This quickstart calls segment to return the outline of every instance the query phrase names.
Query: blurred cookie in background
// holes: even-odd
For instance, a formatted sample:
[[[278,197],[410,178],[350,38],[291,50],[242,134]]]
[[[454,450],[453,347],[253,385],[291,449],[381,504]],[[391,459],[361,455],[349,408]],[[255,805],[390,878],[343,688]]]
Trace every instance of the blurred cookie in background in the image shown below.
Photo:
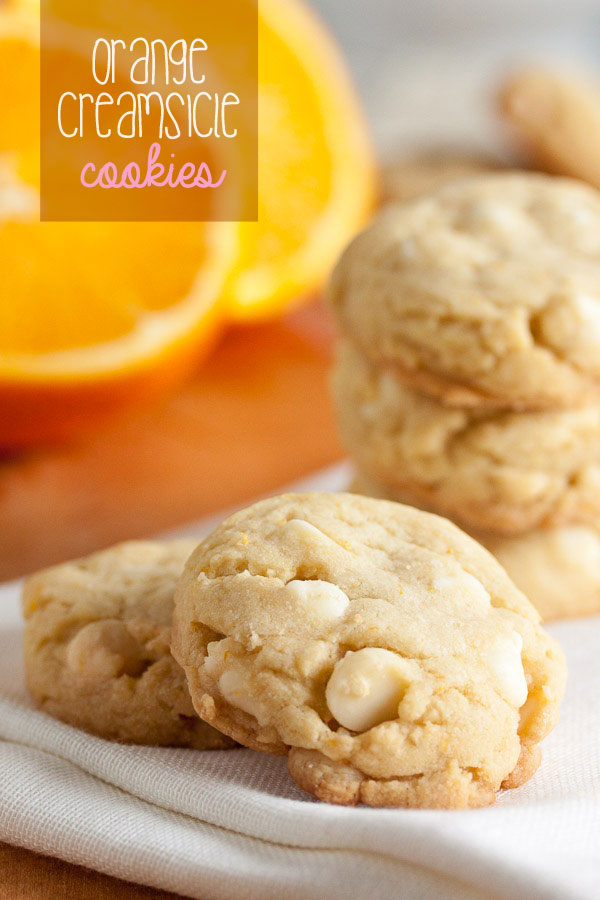
[[[503,536],[495,534],[473,534],[483,545],[493,553],[511,578],[538,610],[544,620],[600,613],[600,521],[592,524],[572,524],[559,527],[538,529],[519,536]]]
[[[465,149],[438,147],[406,154],[398,153],[383,163],[381,174],[381,199],[383,203],[400,202],[411,199],[460,178],[500,171],[506,167],[501,160]]]
[[[502,87],[499,96],[500,111],[511,126],[521,150],[527,153],[533,167],[554,173],[578,178],[600,189],[600,86],[579,77],[540,67],[533,67],[516,72]]]

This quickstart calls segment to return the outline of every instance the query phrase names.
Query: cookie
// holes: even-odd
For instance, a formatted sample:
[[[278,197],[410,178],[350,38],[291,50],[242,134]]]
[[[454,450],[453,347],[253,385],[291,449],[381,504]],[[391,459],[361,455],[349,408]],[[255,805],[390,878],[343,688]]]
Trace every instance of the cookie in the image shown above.
[[[470,526],[512,534],[542,526],[600,520],[600,404],[552,411],[523,412],[447,406],[438,400],[406,386],[388,370],[372,366],[348,341],[338,348],[337,361],[332,382],[342,440],[360,467],[394,492]]]
[[[486,157],[450,149],[437,149],[392,159],[383,166],[381,195],[384,203],[406,201],[458,179],[494,171],[502,168],[501,163]]]
[[[481,533],[474,536],[492,552],[518,587],[522,590],[537,609],[545,621],[562,618],[600,613],[600,520],[590,524],[573,524],[567,526],[535,530],[523,535],[512,537]]]
[[[367,474],[364,470],[358,469],[354,472],[347,489],[349,493],[351,493],[390,501],[410,506],[414,505],[409,497],[398,490],[396,491],[388,487],[371,475]],[[437,515],[439,515],[433,507],[428,507],[425,503],[416,507],[423,511]],[[459,526],[462,530],[466,530],[463,526]]]
[[[444,399],[447,404],[523,409],[564,407],[582,402],[586,396],[597,397],[600,384],[600,194],[584,184],[537,174],[509,173],[457,181],[410,202],[386,207],[370,227],[350,244],[335,269],[328,294],[341,331],[354,341],[375,364],[388,366],[410,386]]]
[[[501,786],[513,788],[528,778],[540,762],[539,742],[556,724],[566,669],[560,648],[541,628],[537,613],[490,554],[448,521],[399,504],[348,494],[291,494],[262,501],[226,519],[188,559],[177,590],[172,652],[185,669],[194,706],[201,717],[248,747],[288,756],[288,770],[301,787],[321,799],[335,803],[380,806],[463,807],[490,804]]]
[[[587,524],[578,524],[536,529],[521,535],[508,536],[473,530],[470,535],[494,554],[516,586],[526,595],[545,621],[600,613],[600,521]],[[351,492],[403,503],[410,502],[405,494],[389,490],[379,482],[359,471],[348,488]]]
[[[501,111],[512,127],[520,144],[528,153],[534,165],[548,171],[581,179],[600,189],[600,91],[597,86],[559,72],[538,67],[520,71],[513,75],[502,88],[499,100]]]
[[[169,648],[175,584],[186,559],[198,542],[179,540],[166,543],[130,542],[35,574],[25,583],[22,606],[26,623],[24,645],[26,679],[29,691],[42,709],[54,717],[106,739],[142,744],[187,746],[199,749],[223,748],[233,743],[195,715],[183,672],[172,657]]]

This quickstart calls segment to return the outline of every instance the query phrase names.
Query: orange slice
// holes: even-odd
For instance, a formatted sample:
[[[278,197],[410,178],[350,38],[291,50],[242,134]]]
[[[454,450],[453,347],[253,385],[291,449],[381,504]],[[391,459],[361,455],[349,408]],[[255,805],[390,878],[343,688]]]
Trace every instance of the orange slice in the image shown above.
[[[339,52],[318,18],[300,0],[259,0],[259,222],[241,224],[242,254],[227,284],[226,300],[231,318],[239,321],[271,317],[302,300],[324,280],[343,246],[364,221],[374,198],[374,166],[367,131],[354,90]]]
[[[0,271],[2,275],[2,301],[0,305],[0,446],[13,447],[65,436],[95,422],[99,416],[170,389],[188,375],[223,323],[218,300],[237,249],[235,226],[227,223],[182,223],[175,228],[156,223],[40,223],[37,218],[38,192],[8,174],[5,166],[0,191]]]
[[[19,151],[19,158],[14,160],[21,174],[32,183],[37,184],[39,179],[39,81],[40,77],[39,20],[39,5],[27,0],[13,0],[0,5],[0,88],[4,97],[10,97],[10,102],[3,103],[0,119],[0,153]]]

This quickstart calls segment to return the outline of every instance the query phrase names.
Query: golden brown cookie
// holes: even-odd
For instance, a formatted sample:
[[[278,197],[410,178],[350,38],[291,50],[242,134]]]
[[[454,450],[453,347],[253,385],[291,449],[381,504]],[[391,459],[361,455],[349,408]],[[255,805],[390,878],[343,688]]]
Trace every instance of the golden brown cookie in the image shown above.
[[[539,743],[556,723],[566,670],[561,650],[539,625],[539,616],[490,554],[446,520],[397,504],[350,494],[288,494],[255,504],[225,520],[189,558],[177,589],[173,652],[185,670],[195,708],[204,719],[247,746],[273,753],[289,753],[289,771],[302,787],[322,799],[337,803],[402,806],[460,807],[490,804],[501,786],[514,787],[532,774],[539,761]]]
[[[503,87],[500,94],[500,109],[513,128],[520,143],[528,152],[532,162],[536,167],[558,174],[578,178],[600,189],[600,91],[598,86],[559,72],[538,67],[516,72]]]
[[[452,407],[406,386],[390,371],[373,365],[347,341],[339,346],[332,385],[343,442],[360,467],[393,492],[473,527],[511,534],[527,531],[535,527],[600,520],[600,404],[550,411],[517,413],[506,411]]]
[[[542,175],[510,173],[460,180],[407,203],[387,206],[370,227],[351,243],[335,268],[330,287],[330,300],[342,333],[357,344],[374,364],[388,367],[409,385],[443,399],[448,404],[526,409],[563,407],[581,403],[586,395],[597,398],[600,385],[600,194],[584,184]]]
[[[107,739],[151,745],[173,745],[207,749],[229,747],[233,742],[196,717],[182,671],[171,655],[169,647],[175,585],[185,561],[198,542],[186,540],[161,543],[142,541],[122,544],[82,559],[39,572],[26,581],[23,596],[23,611],[26,621],[24,649],[27,686],[40,707],[48,714]]]

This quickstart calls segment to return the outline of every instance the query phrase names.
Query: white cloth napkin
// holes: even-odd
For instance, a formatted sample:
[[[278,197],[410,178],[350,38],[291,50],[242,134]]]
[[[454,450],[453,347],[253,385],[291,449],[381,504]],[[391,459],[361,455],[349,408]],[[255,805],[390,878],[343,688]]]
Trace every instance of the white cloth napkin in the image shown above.
[[[55,721],[32,708],[23,686],[20,644],[19,583],[0,587],[0,839],[119,877],[205,900],[357,900],[484,900],[596,900],[600,895],[600,617],[560,623],[549,630],[563,643],[571,673],[559,727],[544,743],[544,762],[538,774],[523,788],[502,794],[491,808],[462,812],[344,808],[318,803],[300,791],[288,777],[284,760],[244,749],[216,752],[132,747],[106,742]],[[314,481],[315,487],[336,489],[344,483],[344,469],[334,469]]]

